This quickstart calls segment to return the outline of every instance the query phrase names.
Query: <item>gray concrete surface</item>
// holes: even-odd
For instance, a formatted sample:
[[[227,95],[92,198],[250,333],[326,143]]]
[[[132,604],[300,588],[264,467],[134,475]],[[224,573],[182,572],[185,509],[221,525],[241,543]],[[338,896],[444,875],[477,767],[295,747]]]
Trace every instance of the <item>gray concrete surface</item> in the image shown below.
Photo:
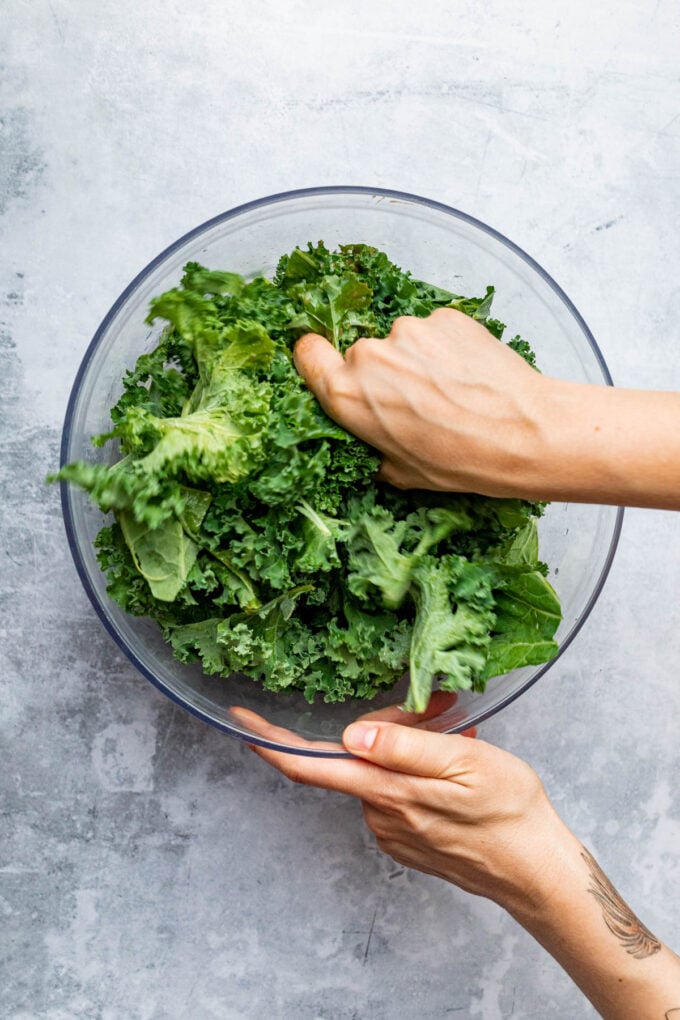
[[[125,1020],[390,1020],[459,1017],[568,1020],[595,1015],[556,964],[502,910],[433,879],[398,868],[375,848],[357,804],[333,794],[291,787],[240,745],[177,709],[134,671],[103,630],[77,580],[63,529],[57,491],[42,485],[56,461],[63,413],[75,372],[92,334],[113,300],[149,259],[184,231],[229,207],[278,190],[328,183],[370,184],[413,191],[456,206],[494,225],[537,258],[568,292],[593,329],[618,384],[680,389],[679,326],[680,91],[677,5],[670,3],[444,3],[269,3],[48,0],[6,0],[0,7],[0,415],[1,643],[0,1016],[10,1018]],[[583,632],[548,677],[482,729],[484,736],[526,757],[539,771],[558,807],[655,934],[680,947],[679,518],[671,513],[631,511],[606,590]]]

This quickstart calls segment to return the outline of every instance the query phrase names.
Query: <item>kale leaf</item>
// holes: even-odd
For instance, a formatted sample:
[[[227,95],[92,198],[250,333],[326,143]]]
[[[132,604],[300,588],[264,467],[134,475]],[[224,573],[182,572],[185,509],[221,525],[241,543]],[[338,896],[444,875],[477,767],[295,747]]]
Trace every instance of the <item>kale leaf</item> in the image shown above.
[[[123,456],[111,466],[79,462],[65,466],[55,477],[81,486],[113,520],[96,538],[98,559],[107,576],[109,594],[126,612],[155,618],[180,661],[199,660],[207,674],[245,673],[271,690],[300,689],[308,699],[370,698],[409,671],[408,709],[423,712],[435,682],[445,690],[482,689],[489,678],[519,667],[553,658],[561,608],[539,559],[536,522],[543,505],[464,494],[402,492],[375,481],[379,455],[328,418],[293,368],[292,347],[303,331],[321,332],[342,352],[361,335],[385,337],[397,315],[427,316],[438,307],[454,307],[482,322],[501,341],[505,325],[490,316],[493,288],[473,298],[418,280],[392,263],[385,253],[365,244],[345,245],[331,252],[320,241],[282,256],[272,280],[186,265],[181,285],[153,299],[148,319],[166,322],[157,346],[124,375],[122,395],[111,411],[112,431],[93,440],[96,446],[117,439]],[[534,353],[527,342],[516,336],[508,343],[535,367]]]

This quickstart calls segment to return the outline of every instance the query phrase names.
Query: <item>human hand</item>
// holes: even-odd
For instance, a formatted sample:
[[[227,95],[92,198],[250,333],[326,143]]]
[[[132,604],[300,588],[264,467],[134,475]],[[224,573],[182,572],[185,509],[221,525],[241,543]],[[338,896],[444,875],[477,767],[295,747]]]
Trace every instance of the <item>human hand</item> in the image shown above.
[[[380,478],[398,487],[471,492],[493,496],[680,509],[680,393],[625,389],[561,380],[542,375],[470,317],[453,309],[440,308],[426,318],[397,317],[386,339],[360,339],[341,356],[325,338],[309,333],[298,340],[294,353],[297,368],[330,416],[383,454]]]
[[[540,401],[547,382],[518,355],[492,336],[481,323],[454,309],[439,309],[424,319],[408,316],[397,318],[387,339],[360,339],[342,356],[327,340],[313,333],[302,337],[294,348],[296,366],[331,418],[384,453],[380,478],[398,487],[466,491],[499,496],[516,495],[540,440]]]
[[[472,893],[490,898],[510,909],[544,902],[559,876],[560,847],[573,838],[554,811],[535,772],[523,761],[492,745],[462,736],[441,734],[372,718],[349,726],[342,737],[345,748],[357,757],[341,760],[292,755],[253,746],[256,753],[294,781],[352,794],[361,800],[367,824],[376,836],[379,847],[401,864],[443,878]],[[250,729],[271,740],[289,740],[291,736],[247,712],[237,710]]]
[[[523,761],[488,743],[368,718],[351,724],[342,735],[345,748],[357,757],[343,760],[291,755],[256,746],[252,749],[291,779],[360,797],[367,823],[376,836],[380,848],[402,864],[445,879],[474,894],[488,897],[507,909],[566,969],[605,1020],[640,1020],[669,1014],[680,993],[680,959],[638,920],[593,858],[555,813],[535,772]],[[291,735],[242,708],[233,710],[251,730],[270,740],[290,740]]]

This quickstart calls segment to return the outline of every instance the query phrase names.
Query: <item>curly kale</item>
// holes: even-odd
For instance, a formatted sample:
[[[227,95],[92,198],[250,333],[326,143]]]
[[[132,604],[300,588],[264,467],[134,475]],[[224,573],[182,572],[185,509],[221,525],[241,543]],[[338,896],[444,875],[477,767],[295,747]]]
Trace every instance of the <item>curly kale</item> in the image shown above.
[[[539,560],[536,522],[543,506],[522,501],[394,489],[375,481],[378,453],[329,419],[297,374],[290,354],[296,338],[309,330],[326,336],[342,352],[360,336],[385,337],[397,315],[427,316],[438,307],[454,307],[484,323],[500,341],[505,325],[489,316],[494,288],[479,298],[464,297],[416,279],[374,248],[356,243],[330,252],[321,242],[282,256],[273,279],[250,279],[189,263],[179,286],[152,300],[148,322],[160,318],[167,323],[157,347],[124,376],[122,395],[111,412],[113,430],[93,442],[119,441],[123,457],[112,465],[78,463],[65,466],[57,477],[82,486],[113,519],[95,541],[110,595],[126,612],[155,618],[180,661],[199,660],[208,674],[246,673],[271,690],[300,689],[311,702],[318,694],[328,701],[371,697],[410,670],[408,709],[424,711],[435,680],[445,690],[482,689],[489,677],[553,658],[561,607]],[[516,336],[509,344],[535,366],[530,345]]]

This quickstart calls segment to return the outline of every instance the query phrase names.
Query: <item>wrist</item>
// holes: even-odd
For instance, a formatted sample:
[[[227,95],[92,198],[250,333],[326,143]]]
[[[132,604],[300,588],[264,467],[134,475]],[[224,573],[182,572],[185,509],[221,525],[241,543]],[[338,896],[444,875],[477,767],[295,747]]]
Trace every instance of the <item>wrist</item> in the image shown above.
[[[543,376],[532,370],[528,370],[520,385],[501,394],[494,390],[490,395],[490,404],[473,424],[480,437],[485,458],[476,466],[484,471],[480,476],[481,487],[477,490],[488,496],[542,500],[550,498],[546,493],[554,474],[556,441],[561,437],[562,427],[555,409],[562,381]]]
[[[509,881],[496,901],[524,927],[531,931],[550,924],[555,912],[562,888],[573,881],[575,872],[579,871],[581,845],[559,816],[546,796],[545,801],[524,833],[515,855],[519,860],[519,865],[513,868]]]
[[[531,428],[526,434],[526,454],[512,480],[512,495],[535,500],[554,500],[675,509],[680,508],[680,442],[677,437],[680,414],[680,395],[668,392],[641,391],[541,377],[532,390],[528,411]]]
[[[616,404],[622,392],[607,386],[578,383],[539,375],[525,400],[526,420],[513,445],[517,456],[516,469],[511,477],[512,495],[535,500],[616,503],[622,486],[626,484],[626,464],[621,461],[623,424]]]
[[[580,856],[582,847],[579,841],[555,813],[549,824],[543,826],[539,837],[534,840],[532,856],[527,856],[527,873],[521,877],[521,883],[510,891],[500,904],[525,928],[537,937],[541,932],[549,931],[562,914],[565,890],[572,890],[582,877],[583,862]]]
[[[620,459],[622,423],[615,405],[619,392],[608,386],[584,384],[545,377],[539,389],[535,409],[536,428],[529,482],[534,498],[539,499],[593,502],[616,502],[626,470]]]

